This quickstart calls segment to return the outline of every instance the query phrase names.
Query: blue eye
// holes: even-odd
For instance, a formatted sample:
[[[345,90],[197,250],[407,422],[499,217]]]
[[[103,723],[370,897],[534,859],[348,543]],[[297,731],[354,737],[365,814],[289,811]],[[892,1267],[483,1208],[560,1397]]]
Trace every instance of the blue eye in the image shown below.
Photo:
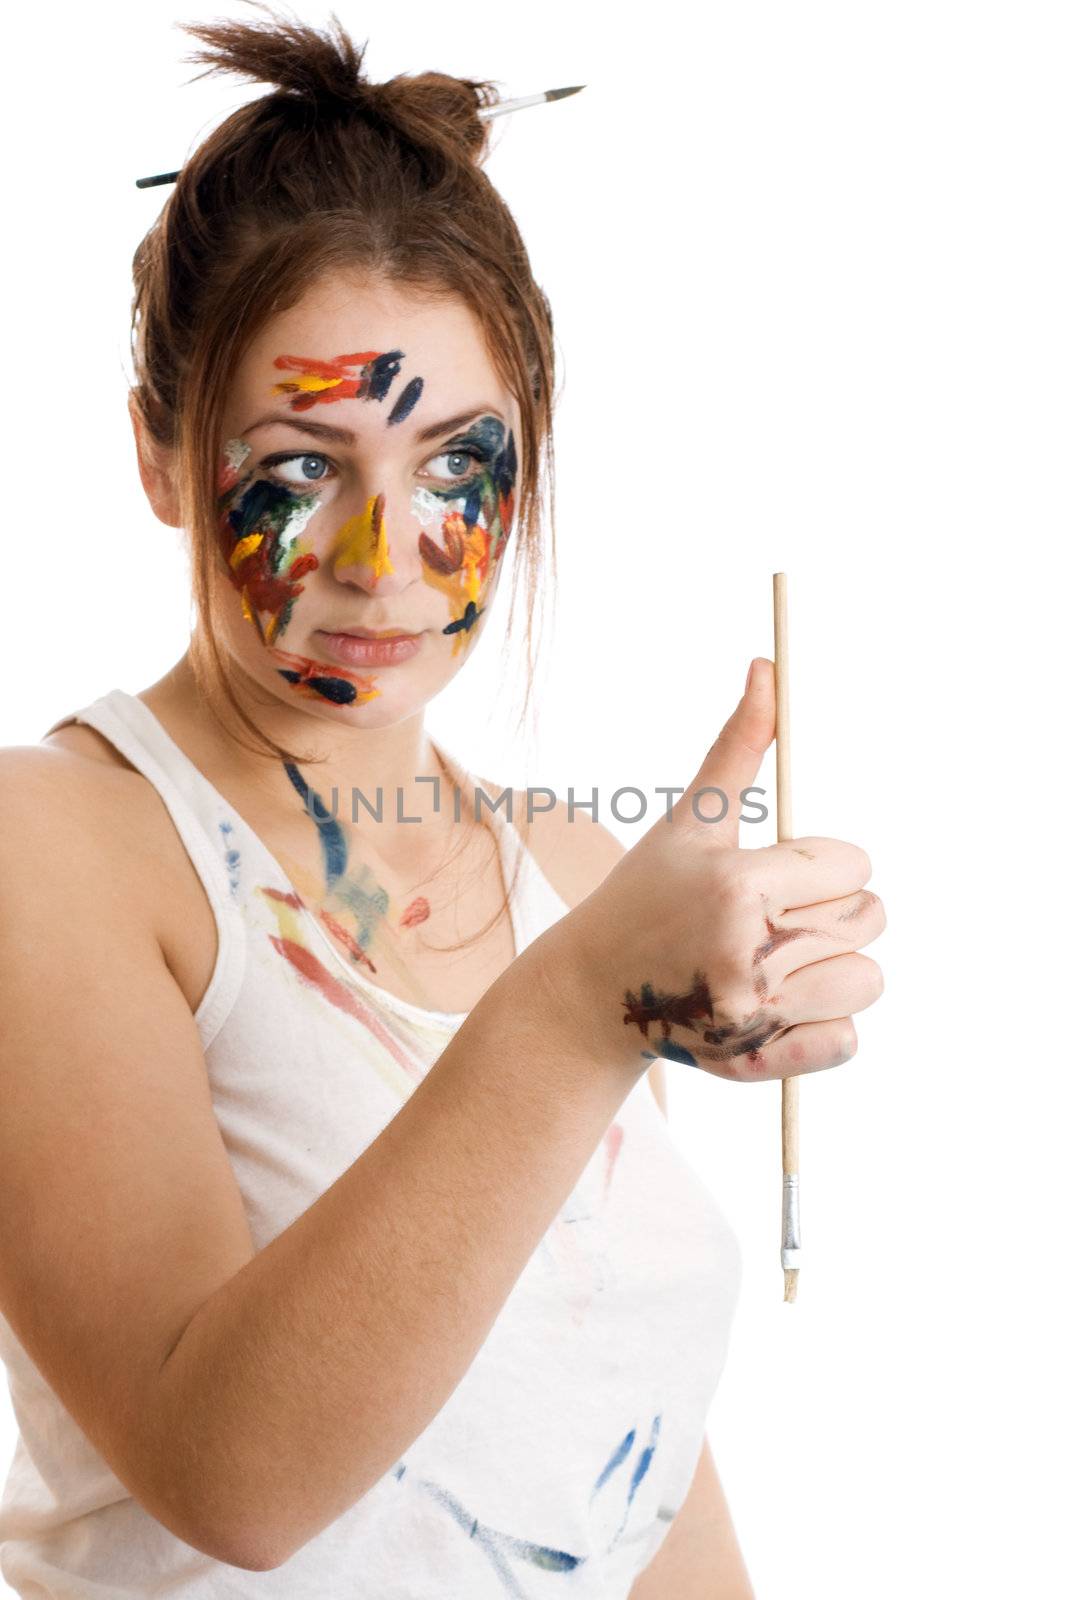
[[[485,457],[481,452],[470,448],[456,449],[441,452],[427,465],[433,476],[443,477],[450,482],[458,482],[477,475],[477,471],[469,466],[465,469],[461,469],[452,477],[449,471],[442,473],[431,472],[435,461],[442,460],[449,464],[457,460],[476,463],[479,469],[485,465]]]
[[[297,453],[288,455],[276,455],[265,457],[261,464],[264,468],[272,470],[272,475],[279,481],[291,487],[304,487],[311,483],[320,482],[327,476],[332,464],[325,456],[313,453]],[[290,467],[296,469],[296,475],[290,476],[280,469]]]

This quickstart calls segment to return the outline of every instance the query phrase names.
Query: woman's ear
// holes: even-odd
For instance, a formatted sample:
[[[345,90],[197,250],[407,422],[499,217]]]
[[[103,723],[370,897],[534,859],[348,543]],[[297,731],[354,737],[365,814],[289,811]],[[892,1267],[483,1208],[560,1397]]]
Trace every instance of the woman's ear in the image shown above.
[[[131,390],[128,396],[128,408],[134,432],[139,472],[142,484],[155,516],[165,524],[177,528],[182,527],[177,490],[174,482],[171,453],[152,438],[146,426],[137,401],[135,392]]]

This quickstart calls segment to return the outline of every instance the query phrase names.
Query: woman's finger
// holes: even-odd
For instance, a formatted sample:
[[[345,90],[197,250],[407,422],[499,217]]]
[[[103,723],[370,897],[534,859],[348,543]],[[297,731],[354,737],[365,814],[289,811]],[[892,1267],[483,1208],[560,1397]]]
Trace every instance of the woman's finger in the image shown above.
[[[715,1074],[743,1081],[763,1081],[801,1075],[838,1066],[852,1058],[858,1046],[856,1029],[851,1015],[823,1021],[797,1024],[755,1050],[734,1057],[727,1063],[716,1063]]]
[[[871,877],[870,857],[862,848],[845,841],[828,837],[806,836],[746,851],[746,867],[757,885],[768,894],[772,914],[850,896],[863,888]]]
[[[829,1020],[862,1011],[875,1002],[883,992],[884,981],[880,965],[868,956],[851,952],[812,962],[789,974],[765,1002],[768,1010],[784,1016],[791,1024]]]
[[[857,950],[876,939],[885,927],[885,910],[878,896],[865,889],[849,896],[781,913],[776,917],[764,914],[765,935],[752,952],[752,975],[756,993],[762,999],[778,990],[787,976],[798,969],[836,954]]]

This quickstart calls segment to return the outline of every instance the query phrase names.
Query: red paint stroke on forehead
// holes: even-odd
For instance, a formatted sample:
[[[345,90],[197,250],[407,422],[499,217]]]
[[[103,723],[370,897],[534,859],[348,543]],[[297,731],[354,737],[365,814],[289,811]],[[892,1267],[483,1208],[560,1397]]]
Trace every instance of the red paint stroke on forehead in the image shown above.
[[[368,351],[351,354],[343,354],[327,360],[284,355],[275,358],[274,364],[278,369],[297,372],[305,379],[317,380],[321,386],[307,389],[298,381],[283,381],[273,386],[274,394],[291,394],[290,407],[295,411],[305,411],[320,403],[327,403],[346,398],[362,398],[366,392],[368,380],[363,371],[383,352]],[[352,368],[358,369],[353,376]]]

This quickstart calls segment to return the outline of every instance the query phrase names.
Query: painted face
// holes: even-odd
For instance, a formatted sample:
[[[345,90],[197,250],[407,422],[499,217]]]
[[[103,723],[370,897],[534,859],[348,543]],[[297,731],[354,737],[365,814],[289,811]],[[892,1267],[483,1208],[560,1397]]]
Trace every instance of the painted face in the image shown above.
[[[359,708],[378,701],[366,725],[384,725],[424,704],[460,666],[490,601],[513,521],[519,465],[514,430],[518,409],[488,359],[479,324],[462,302],[413,298],[397,287],[330,279],[265,330],[244,358],[228,405],[218,480],[220,556],[245,624],[234,646],[257,680],[310,705]],[[338,347],[338,331],[369,334],[354,354],[318,354]]]
[[[517,463],[513,436],[496,417],[483,417],[453,447],[457,454],[471,453],[484,465],[476,476],[445,492],[417,489],[412,496],[413,513],[427,531],[420,533],[419,548],[423,563],[425,581],[447,596],[452,618],[442,631],[454,635],[454,653],[463,648],[485,607],[480,602],[505,548],[513,517]]]

